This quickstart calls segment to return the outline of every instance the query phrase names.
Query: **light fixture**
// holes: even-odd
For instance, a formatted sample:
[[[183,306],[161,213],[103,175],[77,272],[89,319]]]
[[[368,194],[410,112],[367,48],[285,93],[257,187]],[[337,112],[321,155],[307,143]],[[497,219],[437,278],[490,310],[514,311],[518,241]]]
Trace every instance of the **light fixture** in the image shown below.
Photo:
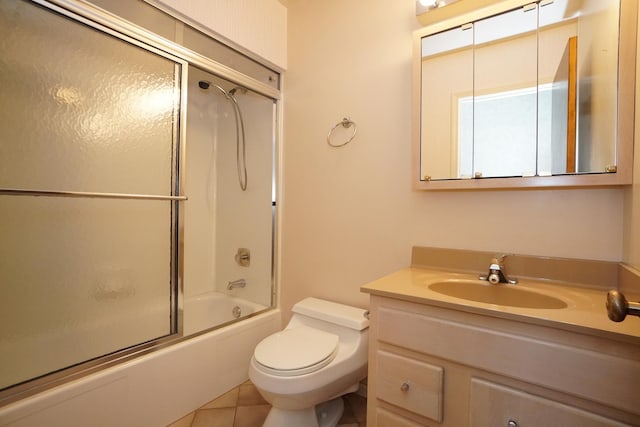
[[[434,9],[446,6],[456,2],[460,0],[416,0],[416,15],[419,15]]]
[[[437,0],[418,0],[418,3],[424,7],[429,8],[435,8],[437,4]]]

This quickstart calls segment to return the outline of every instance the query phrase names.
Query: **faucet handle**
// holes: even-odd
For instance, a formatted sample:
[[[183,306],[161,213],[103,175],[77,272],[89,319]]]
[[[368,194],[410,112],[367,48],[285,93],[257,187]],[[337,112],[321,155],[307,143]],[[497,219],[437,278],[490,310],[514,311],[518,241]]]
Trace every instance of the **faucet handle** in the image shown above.
[[[492,260],[492,264],[502,264],[506,258],[507,258],[508,254],[496,254]]]
[[[518,279],[511,279],[506,276],[503,263],[506,258],[509,254],[497,254],[491,259],[491,263],[489,267],[489,274],[486,276],[480,276],[479,279],[482,280],[486,280],[493,284],[502,283],[516,284]]]
[[[493,272],[501,271],[503,268],[503,261],[506,256],[507,255],[495,255],[491,260],[489,268],[490,271],[495,271]]]

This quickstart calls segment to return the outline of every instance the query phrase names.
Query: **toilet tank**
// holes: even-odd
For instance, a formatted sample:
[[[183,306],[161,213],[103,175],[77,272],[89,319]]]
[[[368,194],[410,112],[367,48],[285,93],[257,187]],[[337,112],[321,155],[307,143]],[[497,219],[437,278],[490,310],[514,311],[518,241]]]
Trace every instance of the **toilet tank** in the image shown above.
[[[309,297],[302,300],[295,304],[292,309],[293,313],[335,324],[344,327],[360,331],[366,329],[369,325],[368,314],[367,310],[316,298]]]

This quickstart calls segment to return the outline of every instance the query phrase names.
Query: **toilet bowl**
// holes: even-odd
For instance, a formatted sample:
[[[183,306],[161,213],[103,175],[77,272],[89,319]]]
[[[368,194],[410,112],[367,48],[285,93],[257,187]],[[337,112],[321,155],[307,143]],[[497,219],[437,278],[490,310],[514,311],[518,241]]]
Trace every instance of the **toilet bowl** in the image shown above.
[[[359,382],[367,376],[368,322],[365,310],[315,298],[307,298],[294,305],[292,318],[285,329],[264,339],[256,347],[249,366],[249,377],[260,393],[272,406],[263,427],[334,427],[341,417],[344,406],[341,396],[358,390]]]

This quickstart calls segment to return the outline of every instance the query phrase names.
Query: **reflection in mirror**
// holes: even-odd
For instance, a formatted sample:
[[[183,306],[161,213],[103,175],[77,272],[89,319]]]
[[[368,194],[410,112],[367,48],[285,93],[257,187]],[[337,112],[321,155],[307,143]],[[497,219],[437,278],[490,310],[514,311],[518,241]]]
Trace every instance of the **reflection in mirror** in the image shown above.
[[[455,98],[473,99],[473,34],[472,25],[453,29],[422,39],[422,56],[429,59],[422,62],[422,140],[429,143],[422,143],[421,155],[422,175],[427,174],[434,179],[443,179],[457,177],[464,173],[459,170],[460,162],[469,163],[465,160],[460,160],[459,156],[466,159],[469,153],[458,150],[458,141],[469,141],[472,135],[472,127],[460,129],[456,124],[457,106]],[[460,130],[463,134],[459,135]]]
[[[420,178],[425,181],[462,178],[544,176],[615,171],[617,129],[618,45],[620,0],[589,2],[574,0],[545,0],[421,38]]]
[[[493,177],[500,176],[526,176],[535,174],[536,164],[536,115],[537,39],[536,35],[537,21],[537,8],[533,4],[533,8],[525,7],[475,22],[474,29],[474,99],[472,113],[473,128],[472,141],[467,144],[473,153],[473,176]]]
[[[548,91],[540,91],[540,114],[545,115],[546,120],[538,120],[538,165],[540,175],[576,173],[575,155],[576,151],[577,89],[577,29],[576,9],[567,10],[567,0],[547,4],[540,8],[538,41],[539,57],[539,88],[546,87]]]

